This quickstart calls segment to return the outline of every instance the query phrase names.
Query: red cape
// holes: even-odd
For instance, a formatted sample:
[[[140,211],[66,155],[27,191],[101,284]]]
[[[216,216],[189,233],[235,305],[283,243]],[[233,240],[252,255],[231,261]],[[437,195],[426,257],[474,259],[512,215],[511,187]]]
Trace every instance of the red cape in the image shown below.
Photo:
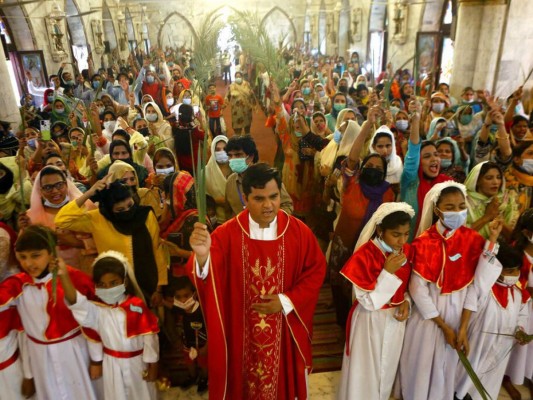
[[[5,338],[12,330],[16,330],[22,333],[23,329],[18,312],[16,307],[11,306],[4,310],[0,312],[0,339]]]
[[[448,238],[444,238],[438,231],[434,224],[414,240],[412,244],[412,259],[413,271],[429,282],[435,283],[441,290],[441,294],[447,294],[464,289],[473,281],[476,267],[484,246],[485,240],[480,234],[473,230],[463,226],[459,228]]]
[[[514,285],[510,287],[502,285],[498,285],[497,283],[492,286],[492,295],[500,305],[502,307],[506,309],[508,305],[509,292],[514,300],[514,294],[516,290],[520,291],[522,295],[522,303],[526,303],[531,297],[528,291],[524,288],[518,285]]]
[[[273,241],[252,240],[249,236],[249,211],[245,211],[215,230],[212,235],[211,258],[209,274],[205,281],[200,280],[195,273],[195,257],[190,258],[187,269],[198,290],[206,321],[210,349],[217,349],[207,353],[210,378],[210,399],[227,399],[236,400],[248,398],[281,400],[298,398],[307,399],[305,372],[310,372],[312,364],[311,341],[313,316],[320,288],[325,275],[326,261],[313,234],[301,221],[280,211],[277,218],[278,228],[278,238]],[[262,301],[258,298],[261,293],[272,294],[282,293],[288,297],[295,309],[286,316],[282,312],[265,316],[251,310],[251,304]]]

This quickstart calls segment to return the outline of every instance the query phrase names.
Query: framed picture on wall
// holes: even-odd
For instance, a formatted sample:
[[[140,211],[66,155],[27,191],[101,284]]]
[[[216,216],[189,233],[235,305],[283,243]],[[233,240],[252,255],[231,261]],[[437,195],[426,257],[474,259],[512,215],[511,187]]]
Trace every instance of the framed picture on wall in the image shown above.
[[[34,51],[18,51],[18,74],[19,82],[23,83],[23,86],[26,87],[25,82],[30,80],[35,88],[49,88],[48,76],[42,51],[36,50]]]
[[[442,35],[438,32],[418,32],[416,42],[415,69],[415,79],[417,88],[420,88],[421,81],[426,77],[429,72],[436,71],[435,82],[438,82],[438,78],[439,72],[438,68],[440,61],[440,48],[442,41]]]

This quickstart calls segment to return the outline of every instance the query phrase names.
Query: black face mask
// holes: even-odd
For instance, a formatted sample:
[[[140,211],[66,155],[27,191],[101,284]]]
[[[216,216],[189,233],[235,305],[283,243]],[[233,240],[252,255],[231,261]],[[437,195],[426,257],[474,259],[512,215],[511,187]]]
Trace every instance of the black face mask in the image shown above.
[[[4,177],[0,179],[0,194],[5,194],[10,190],[13,185],[14,181],[14,176],[12,171],[2,165],[0,165],[0,169],[4,171],[5,173]]]
[[[172,75],[174,76],[172,77],[174,81],[178,81],[180,78],[180,77],[176,75]]]
[[[343,93],[347,93],[348,91],[348,87],[346,86],[339,86],[339,92]]]
[[[118,212],[113,213],[114,217],[117,221],[126,222],[130,221],[134,219],[138,208],[138,205],[134,203],[134,204],[131,208],[126,211]]]
[[[144,137],[148,137],[150,134],[149,132],[149,128],[147,127],[142,128],[138,129],[138,132],[141,133]]]
[[[364,183],[370,186],[377,186],[383,182],[383,172],[375,168],[364,167],[361,172],[360,176],[360,180]]]

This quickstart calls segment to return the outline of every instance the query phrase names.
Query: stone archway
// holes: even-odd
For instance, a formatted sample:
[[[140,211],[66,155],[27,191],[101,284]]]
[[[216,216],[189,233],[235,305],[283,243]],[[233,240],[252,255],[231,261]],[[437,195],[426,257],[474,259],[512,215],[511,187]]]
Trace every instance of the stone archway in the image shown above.
[[[104,41],[105,53],[111,54],[111,52],[117,48],[118,44],[116,32],[111,13],[106,1],[104,0],[102,6],[102,20],[105,40]]]
[[[267,30],[272,41],[277,45],[286,45],[297,42],[297,32],[294,23],[288,13],[284,10],[277,6],[275,6],[264,16],[261,22],[261,27],[263,27]]]
[[[167,46],[173,47],[178,46],[192,47],[197,38],[197,34],[192,24],[185,16],[178,12],[172,12],[164,19],[158,34],[158,46],[163,49]],[[180,22],[189,29],[183,30],[172,28],[179,26]]]

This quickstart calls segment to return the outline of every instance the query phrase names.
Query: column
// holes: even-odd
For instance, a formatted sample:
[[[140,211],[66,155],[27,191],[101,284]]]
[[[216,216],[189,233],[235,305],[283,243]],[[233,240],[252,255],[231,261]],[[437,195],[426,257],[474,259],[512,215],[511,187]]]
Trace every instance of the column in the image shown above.
[[[8,66],[4,56],[4,48],[0,40],[0,82],[4,82],[4,89],[0,98],[0,120],[8,121],[12,124],[12,128],[16,131],[21,121],[18,105],[19,105],[19,99],[17,99],[10,83],[11,79],[8,70]]]

